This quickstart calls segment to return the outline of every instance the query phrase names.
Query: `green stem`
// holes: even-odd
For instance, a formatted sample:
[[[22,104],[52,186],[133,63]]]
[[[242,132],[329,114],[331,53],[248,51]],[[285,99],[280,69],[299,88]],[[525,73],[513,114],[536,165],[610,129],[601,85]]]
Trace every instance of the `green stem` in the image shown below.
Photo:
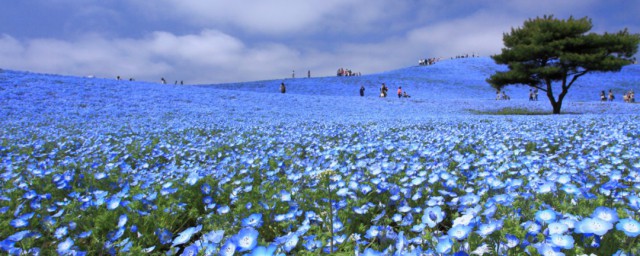
[[[330,229],[330,253],[333,254],[333,239],[334,235],[333,226],[333,219],[332,200],[332,196],[330,184],[330,179],[328,179],[327,182],[327,188],[329,193],[328,198],[329,207]]]

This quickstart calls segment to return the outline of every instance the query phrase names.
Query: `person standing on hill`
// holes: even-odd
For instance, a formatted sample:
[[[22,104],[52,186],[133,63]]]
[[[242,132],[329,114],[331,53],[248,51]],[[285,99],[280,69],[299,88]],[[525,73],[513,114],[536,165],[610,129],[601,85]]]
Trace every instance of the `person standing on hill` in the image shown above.
[[[398,98],[402,98],[402,87],[398,87],[397,93],[398,97]]]
[[[381,91],[380,97],[384,97],[383,98],[387,96],[387,93],[388,89],[385,84],[386,83],[382,83],[382,88],[381,86],[380,93]]]
[[[363,97],[364,96],[365,88],[362,84],[359,91],[361,97]]]
[[[614,94],[613,95],[611,88],[608,93],[608,97],[609,101],[613,101],[615,99]]]
[[[286,94],[286,87],[284,83],[282,82],[280,86],[280,92],[284,94],[285,92]]]

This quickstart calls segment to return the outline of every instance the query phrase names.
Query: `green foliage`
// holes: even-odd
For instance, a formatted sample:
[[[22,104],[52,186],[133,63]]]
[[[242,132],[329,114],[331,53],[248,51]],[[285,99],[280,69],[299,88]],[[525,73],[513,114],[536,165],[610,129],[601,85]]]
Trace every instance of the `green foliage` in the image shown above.
[[[527,85],[545,92],[553,107],[554,114],[559,114],[563,99],[574,82],[580,77],[591,72],[617,72],[624,66],[632,63],[631,59],[638,50],[640,39],[640,34],[631,34],[625,29],[616,33],[606,33],[602,34],[588,33],[592,28],[591,20],[586,17],[579,19],[570,18],[566,20],[557,19],[552,16],[526,20],[521,28],[512,28],[511,33],[505,33],[503,39],[505,45],[500,54],[492,56],[496,63],[508,65],[509,70],[496,73],[486,80],[491,86],[499,90],[509,85],[518,84]],[[561,85],[559,94],[554,94],[554,82]]]

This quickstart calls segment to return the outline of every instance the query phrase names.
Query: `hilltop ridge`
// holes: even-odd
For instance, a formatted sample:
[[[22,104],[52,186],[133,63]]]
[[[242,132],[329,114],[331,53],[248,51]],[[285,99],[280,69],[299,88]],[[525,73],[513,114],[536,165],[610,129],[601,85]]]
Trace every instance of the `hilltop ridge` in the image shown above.
[[[361,85],[365,86],[367,96],[376,96],[382,83],[386,84],[394,93],[399,85],[412,96],[432,100],[465,99],[495,99],[495,91],[485,80],[492,74],[498,71],[506,70],[506,66],[498,65],[489,57],[478,57],[476,58],[446,59],[429,66],[414,66],[378,73],[352,77],[328,77],[285,79],[205,85],[201,86],[230,90],[248,91],[270,93],[277,93],[278,86],[282,81],[287,85],[288,93],[296,94],[342,96],[358,96],[358,89]],[[620,95],[631,89],[638,91],[640,87],[640,64],[625,66],[620,72],[612,73],[595,73],[586,75],[578,80],[567,96],[567,100],[584,101],[597,101],[599,91],[612,89],[615,93]],[[510,86],[505,89],[514,99],[527,99],[529,87],[523,86]]]

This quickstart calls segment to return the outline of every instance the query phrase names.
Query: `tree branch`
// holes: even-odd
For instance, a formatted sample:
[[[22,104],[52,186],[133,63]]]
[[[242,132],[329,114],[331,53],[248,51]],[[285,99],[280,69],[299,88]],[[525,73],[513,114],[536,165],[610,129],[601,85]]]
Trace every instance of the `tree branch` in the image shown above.
[[[581,72],[575,73],[577,74],[573,76],[573,77],[569,83],[566,87],[566,90],[570,89],[570,88],[577,79],[582,76],[588,73],[589,71],[590,70],[586,70]]]

